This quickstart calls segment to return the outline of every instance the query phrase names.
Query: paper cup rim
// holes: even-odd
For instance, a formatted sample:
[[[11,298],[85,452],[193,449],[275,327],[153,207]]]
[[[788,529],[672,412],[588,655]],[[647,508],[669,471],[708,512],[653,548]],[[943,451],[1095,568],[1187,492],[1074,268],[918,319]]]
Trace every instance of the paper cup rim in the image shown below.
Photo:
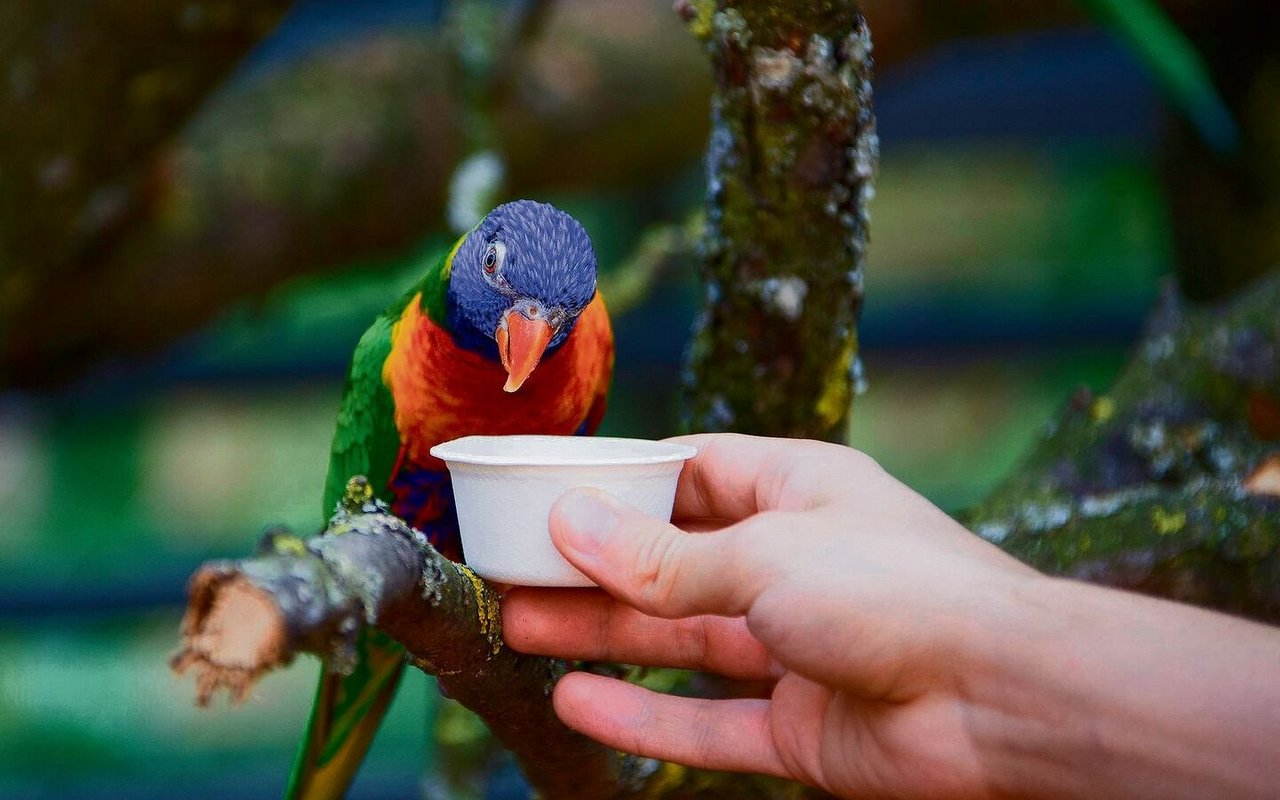
[[[473,435],[442,443],[431,448],[431,455],[447,462],[483,466],[528,466],[532,467],[653,465],[686,461],[697,455],[697,449],[689,445],[671,442],[618,437],[521,435],[491,436]],[[494,451],[499,441],[521,445],[519,453]]]

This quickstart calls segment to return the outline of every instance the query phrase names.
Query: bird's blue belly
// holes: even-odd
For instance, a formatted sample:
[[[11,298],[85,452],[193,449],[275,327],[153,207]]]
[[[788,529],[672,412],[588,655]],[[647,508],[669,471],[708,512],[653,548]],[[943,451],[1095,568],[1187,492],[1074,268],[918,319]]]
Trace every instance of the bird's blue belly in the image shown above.
[[[430,543],[444,556],[455,561],[463,560],[458,524],[450,476],[447,470],[432,470],[407,466],[399,470],[389,486],[393,495],[392,512],[425,535]]]

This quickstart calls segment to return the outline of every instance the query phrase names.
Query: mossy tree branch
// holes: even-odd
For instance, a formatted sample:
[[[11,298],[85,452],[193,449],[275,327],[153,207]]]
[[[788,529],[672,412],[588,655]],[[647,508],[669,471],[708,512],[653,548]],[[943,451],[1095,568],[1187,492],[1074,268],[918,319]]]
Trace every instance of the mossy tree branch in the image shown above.
[[[350,668],[356,634],[362,625],[375,625],[406,647],[410,664],[435,677],[446,694],[476,713],[500,742],[513,753],[530,783],[542,798],[575,798],[803,797],[809,792],[801,786],[755,776],[699,771],[620,754],[566,728],[555,715],[550,702],[551,690],[565,663],[518,653],[503,645],[498,597],[494,589],[465,567],[441,557],[422,536],[373,499],[363,478],[354,478],[340,509],[322,534],[304,541],[280,529],[268,532],[254,558],[205,564],[192,579],[180,650],[171,663],[178,672],[194,671],[201,705],[223,688],[239,700],[264,673],[289,664],[301,652],[320,655],[333,670]]]
[[[618,755],[565,728],[556,718],[547,698],[559,666],[549,659],[523,656],[502,646],[497,594],[467,568],[444,559],[417,533],[373,500],[363,479],[353,479],[343,505],[322,535],[305,541],[279,531],[268,533],[254,559],[206,564],[192,580],[190,605],[183,623],[183,648],[173,661],[176,670],[196,670],[200,703],[223,686],[239,697],[266,671],[288,664],[298,652],[319,654],[335,671],[350,667],[356,633],[363,624],[374,624],[406,646],[411,663],[436,677],[444,691],[481,715],[499,740],[513,752],[533,784],[547,797],[612,798],[627,762]]]
[[[986,501],[963,518],[973,529],[1043,571],[1156,594],[1275,622],[1280,619],[1280,277],[1278,272],[1229,304],[1213,308],[1189,309],[1169,290],[1129,364],[1105,396],[1080,390],[1032,453]]]

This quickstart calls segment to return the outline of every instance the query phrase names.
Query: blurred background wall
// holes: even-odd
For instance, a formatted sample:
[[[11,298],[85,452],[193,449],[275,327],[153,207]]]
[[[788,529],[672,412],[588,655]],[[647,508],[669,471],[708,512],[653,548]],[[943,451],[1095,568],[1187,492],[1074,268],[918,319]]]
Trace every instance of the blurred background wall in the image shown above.
[[[710,78],[701,51],[665,0],[576,0],[528,4],[416,0],[100,3],[59,1],[0,9],[0,94],[0,445],[0,797],[59,797],[278,796],[310,702],[314,662],[268,678],[243,708],[195,711],[191,687],[168,674],[186,577],[202,559],[245,553],[269,521],[315,530],[331,429],[346,361],[362,327],[420,273],[419,255],[449,241],[477,204],[516,195],[554,202],[574,214],[591,232],[603,268],[616,283],[654,226],[682,226],[700,207]],[[1085,4],[874,0],[864,4],[876,38],[882,160],[861,339],[869,388],[855,403],[850,441],[948,510],[974,503],[1007,470],[1077,384],[1103,387],[1119,366],[1162,279],[1183,260],[1168,187],[1196,177],[1169,167],[1171,154],[1196,151],[1133,47],[1094,24]],[[604,433],[657,437],[675,432],[680,356],[699,297],[693,256],[685,252],[651,278],[636,303],[617,319],[618,374]],[[434,693],[417,674],[376,744],[354,796],[404,796],[413,792],[426,742],[421,707]],[[1176,2],[1168,10],[1205,47],[1219,40],[1196,3]],[[512,19],[528,25],[528,37],[511,36]]]

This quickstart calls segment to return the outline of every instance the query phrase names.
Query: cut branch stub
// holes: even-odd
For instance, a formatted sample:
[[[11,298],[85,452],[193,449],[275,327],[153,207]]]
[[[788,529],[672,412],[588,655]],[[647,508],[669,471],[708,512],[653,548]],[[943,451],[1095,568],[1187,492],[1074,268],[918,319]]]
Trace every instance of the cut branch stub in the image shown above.
[[[879,147],[871,104],[871,38],[855,3],[822,2],[787,5],[721,0],[680,6],[694,33],[705,42],[715,73],[711,138],[707,155],[707,219],[703,264],[706,299],[690,352],[686,378],[685,423],[690,429],[843,439],[852,395],[862,382],[855,327],[861,304],[868,225],[867,204],[872,195]]]
[[[240,575],[231,567],[205,566],[192,578],[190,603],[182,624],[183,648],[171,659],[171,667],[180,675],[194,667],[196,671],[197,692],[196,703],[204,707],[218,690],[226,688],[235,702],[243,701],[254,684],[267,671],[286,665],[292,660],[292,653],[287,646],[286,622],[271,596]]]
[[[518,653],[502,645],[498,593],[466,567],[442,558],[420,533],[389,513],[385,505],[371,499],[361,478],[350,482],[342,504],[322,535],[304,541],[281,529],[267,531],[255,558],[206,564],[191,580],[188,610],[183,622],[181,651],[170,662],[177,672],[194,671],[201,706],[222,688],[242,700],[262,674],[287,664],[300,652],[316,653],[338,669],[350,666],[351,644],[361,624],[372,624],[404,646],[409,663],[436,677],[444,693],[477,714],[503,746],[510,750],[539,797],[567,799],[739,797],[746,798],[804,798],[823,794],[797,784],[759,776],[701,771],[621,754],[566,728],[555,715],[551,702],[552,686],[565,669],[563,662]]]
[[[502,646],[497,593],[467,568],[442,558],[420,533],[389,513],[386,505],[371,498],[363,479],[354,479],[324,534],[305,541],[279,529],[267,532],[255,558],[206,564],[191,581],[189,607],[182,626],[182,646],[171,662],[177,672],[194,671],[197,683],[197,702],[204,705],[219,689],[225,689],[241,700],[264,673],[289,663],[301,651],[324,657],[330,669],[345,670],[352,666],[353,642],[361,624],[375,625],[406,648],[410,663],[436,676],[446,693],[476,713],[515,756],[532,785],[548,798],[610,798],[645,780],[640,759],[628,759],[566,728],[556,717],[550,703],[551,687],[564,666],[547,658],[524,656]]]

